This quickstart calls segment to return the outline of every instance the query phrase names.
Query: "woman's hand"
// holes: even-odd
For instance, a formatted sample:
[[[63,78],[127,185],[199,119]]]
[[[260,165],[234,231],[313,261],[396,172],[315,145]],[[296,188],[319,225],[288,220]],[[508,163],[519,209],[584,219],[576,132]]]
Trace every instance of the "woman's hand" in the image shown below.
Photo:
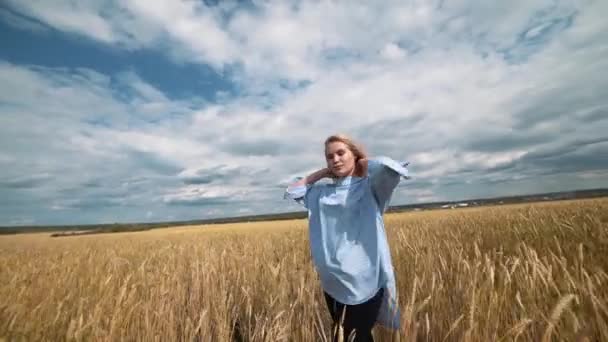
[[[333,174],[330,168],[324,168],[319,170],[318,170],[294,183],[295,184],[289,185],[292,187],[304,185],[308,184],[312,184],[323,178],[327,177],[331,177],[334,175]]]
[[[327,167],[320,170],[321,174],[321,178],[331,178],[335,177],[335,176],[331,168]]]

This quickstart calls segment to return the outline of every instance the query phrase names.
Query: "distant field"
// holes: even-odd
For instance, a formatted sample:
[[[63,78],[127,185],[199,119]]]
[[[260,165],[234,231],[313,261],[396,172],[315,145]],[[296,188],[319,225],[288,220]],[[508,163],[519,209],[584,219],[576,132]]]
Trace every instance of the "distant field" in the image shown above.
[[[124,340],[161,341],[191,340],[214,341],[322,341],[330,337],[330,320],[310,259],[305,220],[293,220],[183,227],[137,232],[51,238],[45,233],[0,236],[0,340]],[[458,341],[564,340],[608,341],[608,199],[585,200],[387,214],[386,222],[403,314],[401,340]],[[379,341],[390,341],[391,335],[378,328],[375,333]]]

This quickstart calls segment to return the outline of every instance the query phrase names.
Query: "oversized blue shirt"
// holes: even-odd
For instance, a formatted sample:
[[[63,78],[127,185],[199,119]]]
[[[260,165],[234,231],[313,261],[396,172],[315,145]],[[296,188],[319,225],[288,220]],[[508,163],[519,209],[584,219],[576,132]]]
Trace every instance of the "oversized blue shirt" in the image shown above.
[[[319,275],[323,289],[337,301],[350,305],[360,304],[372,298],[381,287],[385,289],[381,308],[377,321],[384,326],[395,329],[399,328],[400,314],[398,305],[395,280],[389,248],[384,228],[383,213],[387,209],[393,192],[402,177],[408,178],[407,163],[400,163],[387,157],[379,157],[368,161],[368,175],[364,177],[349,176],[337,180],[330,184],[317,184],[288,187],[285,196],[301,203],[308,209],[310,247],[313,261]]]

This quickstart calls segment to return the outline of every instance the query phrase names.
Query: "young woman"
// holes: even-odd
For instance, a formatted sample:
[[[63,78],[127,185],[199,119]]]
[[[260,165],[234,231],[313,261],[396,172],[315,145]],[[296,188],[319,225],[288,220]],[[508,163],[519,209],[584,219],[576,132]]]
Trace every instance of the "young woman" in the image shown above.
[[[400,181],[401,177],[408,178],[407,163],[403,164],[386,157],[368,159],[362,148],[345,135],[333,135],[325,140],[325,155],[327,167],[317,171],[288,186],[285,196],[302,204],[309,210],[309,235],[312,258],[320,278],[326,301],[335,326],[335,332],[342,331],[345,342],[353,332],[356,341],[374,341],[371,332],[376,322],[393,329],[398,329],[400,316],[393,269],[383,221],[383,214],[387,207],[394,189]],[[316,182],[326,177],[333,179],[333,183],[320,184]],[[334,340],[338,340],[338,333],[334,333]]]

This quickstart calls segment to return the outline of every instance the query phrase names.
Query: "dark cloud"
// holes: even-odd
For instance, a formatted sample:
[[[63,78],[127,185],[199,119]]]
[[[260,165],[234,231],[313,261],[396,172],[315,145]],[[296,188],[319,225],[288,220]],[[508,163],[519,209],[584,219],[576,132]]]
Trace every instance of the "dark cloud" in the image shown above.
[[[429,114],[427,113],[417,113],[404,118],[395,118],[376,121],[376,122],[362,126],[356,131],[356,136],[362,136],[369,135],[378,137],[382,137],[387,132],[391,132],[408,131],[423,121]]]
[[[243,140],[236,138],[219,145],[219,148],[223,151],[238,156],[276,156],[289,153],[297,153],[303,150],[299,143],[295,141],[291,141],[287,138],[283,141],[268,139]]]
[[[236,202],[229,197],[225,196],[220,196],[218,197],[208,197],[186,198],[172,198],[165,200],[165,203],[172,206],[208,206],[223,205]]]
[[[416,179],[412,178],[412,181],[400,183],[400,186],[405,186],[412,189],[425,189],[430,188],[435,185],[434,184],[431,180],[427,179]]]
[[[88,180],[86,181],[81,183],[80,186],[84,188],[94,189],[99,188],[101,188],[103,183],[102,182],[101,180]]]
[[[27,30],[35,32],[42,33],[50,29],[33,20],[30,20],[28,17],[20,15],[9,9],[0,7],[0,18],[4,23],[19,29]]]
[[[360,126],[353,131],[352,137],[363,143],[368,152],[373,153],[398,154],[404,156],[414,151],[431,139],[433,132],[424,127],[423,122],[428,117],[428,113],[419,113],[403,118],[395,118],[376,121],[372,123]]]
[[[575,147],[569,146],[560,151],[551,151],[554,153],[538,154],[536,155],[532,154],[524,156],[519,162],[518,167],[523,170],[539,170],[553,174],[572,172],[604,170],[608,170],[608,139],[594,143],[582,144]]]
[[[95,210],[103,208],[118,207],[125,207],[130,205],[124,198],[115,198],[109,197],[105,198],[101,197],[93,197],[85,198],[87,197],[71,201],[59,202],[59,205],[66,208],[74,209],[91,210]]]
[[[586,124],[591,124],[599,121],[606,120],[607,120],[608,116],[608,107],[600,107],[602,108],[592,109],[590,110],[585,114],[581,117],[581,121],[585,123]]]
[[[591,88],[588,84],[588,80],[583,83],[584,78],[581,77],[575,84],[541,85],[538,89],[530,90],[533,94],[522,93],[519,97],[518,109],[513,116],[515,120],[514,129],[529,129],[541,123],[560,121],[566,124],[561,127],[559,131],[563,134],[564,130],[575,131],[579,123],[600,121],[602,118],[601,114],[606,112],[605,102],[608,97],[608,79],[597,80]],[[586,112],[580,120],[576,114],[580,112]],[[608,119],[606,115],[602,119]]]
[[[599,137],[601,138],[582,139],[573,141],[569,143],[564,143],[557,140],[555,141],[556,145],[538,149],[529,153],[528,153],[521,158],[522,161],[531,161],[544,159],[551,158],[557,158],[563,155],[574,152],[579,149],[584,148],[588,146],[594,146],[596,145],[601,146],[608,142],[608,137]]]
[[[187,185],[194,185],[199,184],[199,185],[212,183],[214,181],[223,179],[223,177],[214,178],[213,176],[207,175],[195,175],[197,176],[193,176],[183,177],[182,179],[183,183]]]
[[[188,185],[200,185],[226,183],[234,183],[235,179],[251,185],[260,185],[265,184],[266,181],[270,181],[270,168],[254,169],[249,169],[245,167],[232,167],[222,164],[213,167],[197,169],[193,172],[188,172],[187,174],[183,174],[179,177],[182,183]]]
[[[52,181],[53,177],[46,175],[34,175],[32,176],[22,176],[4,180],[0,179],[0,188],[23,189],[29,189],[38,187]]]
[[[40,197],[39,194],[40,193],[37,189],[31,188],[19,188],[1,187],[0,185],[0,211],[4,209],[9,212],[21,207],[25,208],[43,203],[45,200]]]
[[[483,152],[494,152],[509,151],[515,149],[526,148],[547,142],[554,138],[554,135],[547,133],[537,133],[522,129],[514,130],[499,128],[489,128],[486,130],[482,130],[473,134],[469,134],[462,138],[462,149]]]
[[[460,184],[465,180],[473,181],[477,184],[494,184],[508,182],[512,182],[523,179],[532,179],[537,177],[584,172],[608,170],[608,139],[598,139],[559,146],[528,153],[515,160],[495,167],[474,169],[470,168],[462,169],[437,179],[437,185],[442,187]]]
[[[170,161],[162,158],[157,154],[134,150],[129,150],[127,153],[128,162],[134,167],[131,171],[136,172],[152,171],[153,174],[169,176],[175,175],[184,169],[183,168]]]
[[[228,180],[231,178],[239,177],[244,174],[244,170],[241,168],[231,168],[225,165],[219,165],[214,167],[208,168],[204,168],[196,170],[193,174],[184,175],[180,176],[180,178],[184,184],[188,185],[205,184],[209,184],[215,182],[220,182]]]

